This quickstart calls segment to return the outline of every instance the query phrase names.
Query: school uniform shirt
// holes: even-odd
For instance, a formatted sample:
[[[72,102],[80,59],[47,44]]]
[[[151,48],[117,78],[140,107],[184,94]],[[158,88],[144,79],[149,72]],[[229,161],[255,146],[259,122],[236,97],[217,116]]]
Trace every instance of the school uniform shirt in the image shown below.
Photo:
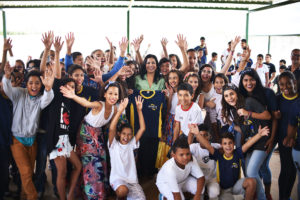
[[[206,182],[207,181],[216,178],[216,162],[209,157],[209,152],[207,149],[203,149],[200,145],[200,143],[194,143],[190,145],[190,150],[192,154],[196,159],[205,177]],[[213,143],[211,144],[213,148],[218,149],[222,146],[221,145],[217,143]]]
[[[289,117],[289,124],[293,126],[296,126],[297,128],[296,141],[294,147],[295,150],[300,151],[300,98],[297,98],[297,99],[292,105],[290,108]]]
[[[241,161],[243,158],[243,153],[241,148],[240,147],[236,149],[235,149],[232,156],[228,158],[223,154],[221,154],[216,148],[213,155],[210,154],[210,157],[216,161],[216,170],[217,180],[219,183],[221,188],[223,189],[227,189],[233,187],[237,181],[241,178]]]
[[[198,104],[191,102],[191,104],[189,108],[187,109],[183,109],[181,104],[176,107],[175,116],[175,121],[180,122],[181,131],[187,136],[188,136],[190,129],[189,131],[188,125],[192,124],[199,125],[203,123],[202,112]]]
[[[163,121],[164,121],[166,113],[166,102],[164,94],[160,91],[148,90],[134,90],[133,94],[129,95],[129,103],[127,107],[126,113],[131,125],[135,134],[139,129],[139,120],[135,101],[135,97],[141,96],[144,99],[142,111],[146,125],[146,129],[143,135],[143,137],[161,138],[162,134]]]
[[[192,156],[192,161],[190,161],[187,165],[186,164],[184,169],[180,168],[176,163],[174,158],[169,159],[162,167],[159,171],[157,177],[156,184],[166,184],[168,185],[171,192],[176,193],[181,191],[181,184],[182,186],[190,175],[198,179],[202,177],[203,177],[203,173],[197,163],[196,159]]]
[[[265,74],[269,72],[269,70],[267,66],[268,65],[262,64],[262,67],[257,67],[257,70],[256,70],[259,76],[263,86],[267,85],[266,84],[266,79]],[[256,63],[255,63],[250,67],[254,69],[256,68]]]
[[[281,114],[281,118],[282,119],[278,120],[278,133],[277,131],[278,142],[280,142],[280,144],[287,135],[287,129],[289,121],[289,117],[291,109],[292,108],[296,110],[298,109],[296,107],[292,107],[293,103],[297,101],[298,97],[298,95],[295,96],[290,98],[285,96],[283,93],[278,96],[278,101],[279,109]]]
[[[250,138],[254,136],[258,133],[259,126],[260,124],[262,128],[269,125],[269,120],[262,120],[256,119],[250,116],[250,117],[240,124],[240,127],[245,137],[245,141],[249,140]],[[251,97],[247,97],[245,101],[245,110],[257,113],[261,113],[265,111],[266,109],[264,106],[255,99]],[[262,137],[253,145],[251,147],[248,151],[255,150],[265,150],[265,144],[268,139],[269,139],[270,135],[268,136],[264,136]]]
[[[126,182],[127,183],[138,183],[137,173],[135,161],[134,152],[133,151],[138,148],[139,148],[139,141],[137,144],[135,137],[133,137],[129,143],[125,145],[122,144],[114,138],[110,146],[108,145],[110,156],[111,168],[110,179],[110,183],[112,184],[117,180],[122,180]]]

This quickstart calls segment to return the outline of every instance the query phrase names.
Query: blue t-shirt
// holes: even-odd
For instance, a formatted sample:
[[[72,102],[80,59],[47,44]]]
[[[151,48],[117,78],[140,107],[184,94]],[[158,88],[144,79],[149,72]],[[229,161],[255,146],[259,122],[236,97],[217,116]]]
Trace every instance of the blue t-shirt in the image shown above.
[[[211,158],[216,161],[217,169],[217,179],[222,189],[227,189],[233,187],[237,181],[241,178],[241,161],[243,158],[243,153],[241,147],[240,147],[236,149],[235,149],[233,153],[232,157],[229,158],[225,157],[225,154],[221,154],[218,149],[215,149],[214,153],[212,156],[210,153],[210,158]]]
[[[8,145],[12,144],[12,131],[11,133],[12,119],[13,107],[12,102],[7,98],[9,97],[3,96],[1,93],[0,95],[0,146],[10,146]]]
[[[297,99],[292,105],[290,108],[289,119],[289,124],[297,127],[296,142],[294,148],[296,150],[300,151],[300,98],[297,98]]]
[[[289,121],[290,111],[290,109],[295,110],[293,109],[297,110],[297,108],[295,107],[293,107],[293,103],[297,101],[298,99],[298,95],[294,97],[290,98],[288,98],[283,94],[282,94],[278,96],[278,101],[279,109],[281,114],[281,118],[282,119],[278,120],[278,130],[277,134],[278,142],[282,143],[283,139],[287,136],[287,129]]]
[[[128,97],[129,99],[129,103],[126,112],[132,128],[135,135],[139,128],[139,123],[137,111],[135,101],[135,97],[140,96],[144,99],[142,112],[143,114],[146,126],[146,130],[142,137],[144,137],[161,138],[162,134],[162,130],[164,119],[164,115],[166,112],[166,102],[164,94],[160,91],[148,90],[134,90],[133,94],[132,94]]]

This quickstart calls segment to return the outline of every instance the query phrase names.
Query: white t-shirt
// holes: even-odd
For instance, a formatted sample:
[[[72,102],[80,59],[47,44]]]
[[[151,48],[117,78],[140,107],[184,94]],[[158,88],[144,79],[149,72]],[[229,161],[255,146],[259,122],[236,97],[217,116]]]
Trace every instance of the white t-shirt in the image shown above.
[[[206,149],[201,148],[200,144],[198,143],[194,143],[190,145],[190,150],[192,154],[196,159],[205,177],[206,182],[207,181],[215,178],[216,176],[216,162],[213,160],[209,158],[209,151]],[[217,143],[213,143],[211,144],[214,148],[218,149],[222,146],[221,145]]]
[[[225,124],[223,121],[222,116],[221,118],[222,114],[222,96],[221,94],[217,94],[216,92],[216,101],[215,99],[216,106],[215,108],[217,116],[216,117],[219,122],[220,120],[221,125],[224,126]]]
[[[241,77],[240,72],[236,72],[235,74],[231,76],[231,83],[238,87],[239,87],[240,77]]]
[[[269,70],[267,66],[268,65],[262,64],[262,67],[258,68],[260,67],[256,68],[258,69],[256,70],[261,80],[263,86],[267,85],[266,84],[266,81],[265,74],[269,72]],[[251,68],[255,69],[256,67],[256,63],[252,65]]]
[[[170,112],[171,114],[175,115],[176,108],[178,104],[178,99],[177,92],[173,94],[172,99],[171,107]]]
[[[115,180],[122,180],[128,183],[138,183],[137,173],[136,168],[135,160],[133,151],[139,147],[139,141],[137,144],[134,136],[131,141],[128,144],[124,145],[122,144],[114,138],[112,143],[109,147],[109,141],[108,144],[110,156],[111,168],[110,179],[110,183],[114,183]]]
[[[189,131],[188,124],[194,124],[198,125],[203,123],[202,113],[200,108],[198,104],[192,102],[191,107],[186,110],[182,109],[182,107],[183,106],[179,105],[176,107],[175,116],[175,121],[181,122],[180,123],[181,130],[187,137],[189,133]]]
[[[184,169],[179,168],[175,162],[174,158],[169,159],[162,167],[158,173],[157,177],[156,184],[164,184],[168,185],[170,190],[174,193],[180,192],[181,190],[180,189],[181,187],[185,182],[189,176],[190,175],[191,175],[197,179],[202,177],[204,176],[195,158],[193,157],[192,161],[191,161],[186,165]]]

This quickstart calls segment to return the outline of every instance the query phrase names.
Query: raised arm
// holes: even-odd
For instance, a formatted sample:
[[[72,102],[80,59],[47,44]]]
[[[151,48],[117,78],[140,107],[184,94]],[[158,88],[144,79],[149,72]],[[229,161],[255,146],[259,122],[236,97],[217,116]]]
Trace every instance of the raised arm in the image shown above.
[[[177,47],[179,47],[182,54],[183,59],[183,63],[180,69],[179,70],[184,72],[185,74],[188,71],[189,65],[187,53],[186,50],[187,52],[187,48],[188,44],[187,46],[186,36],[185,38],[182,34],[178,34],[177,37],[177,41],[174,42],[179,46]]]
[[[114,50],[112,42],[106,37],[106,39],[110,47],[110,52],[108,62],[109,69],[111,70],[114,64]]]
[[[40,77],[45,88],[43,95],[41,99],[41,108],[43,109],[49,105],[53,99],[54,97],[54,93],[52,89],[54,81],[54,72],[52,68],[47,68],[43,76]]]
[[[60,79],[61,79],[61,70],[59,58],[60,56],[60,52],[64,43],[65,42],[61,42],[61,37],[55,37],[55,39],[53,45],[55,49],[55,61],[54,66],[55,64],[54,72],[55,78]]]
[[[235,37],[235,39],[231,41],[231,50],[228,56],[227,57],[225,64],[221,70],[220,73],[226,74],[228,71],[230,67],[231,62],[234,54],[235,49],[238,43],[240,42],[241,38],[242,37],[239,36]]]
[[[113,119],[112,119],[109,130],[109,147],[112,144],[113,140],[114,139],[117,132],[117,126],[119,119],[123,112],[126,108],[128,104],[128,98],[124,98],[126,99],[122,100],[120,104],[117,112]]]
[[[135,52],[136,56],[136,60],[138,64],[139,62],[140,66],[143,62],[143,59],[140,53],[140,46],[144,38],[142,34],[139,38],[133,40],[133,42],[131,43],[134,47]]]
[[[102,105],[101,103],[97,101],[91,102],[82,97],[80,97],[75,94],[75,90],[68,86],[68,85],[66,86],[62,86],[60,87],[60,91],[63,95],[65,97],[73,100],[84,107],[89,108],[95,109],[99,109],[103,106]]]
[[[113,68],[109,73],[105,74],[102,76],[103,82],[105,82],[113,76],[123,67],[125,56],[126,50],[128,45],[128,41],[126,37],[123,37],[121,41],[119,43],[120,50],[120,54],[119,58],[115,64]]]
[[[197,140],[204,148],[208,150],[210,154],[214,154],[215,149],[211,146],[210,142],[201,135],[199,131],[198,126],[193,124],[194,125],[189,125],[190,131],[193,135],[194,134]]]
[[[0,68],[0,73],[4,72],[5,64],[6,66],[7,57],[7,53],[11,48],[12,50],[12,41],[9,37],[8,39],[4,39],[3,49],[2,60]],[[15,63],[10,63],[13,64]]]
[[[269,132],[269,130],[268,126],[266,126],[263,128],[262,129],[260,125],[259,128],[258,133],[246,142],[242,147],[242,152],[244,153],[254,144],[262,137],[264,136],[268,136]]]
[[[243,50],[242,57],[241,61],[240,62],[239,67],[237,71],[237,73],[238,73],[244,70],[244,69],[247,65],[248,62],[250,58],[251,52],[251,50],[248,45],[246,48],[246,50]]]
[[[166,58],[170,57],[168,55],[167,49],[166,45],[167,47],[168,40],[166,38],[162,38],[161,42],[164,54],[165,59]]]
[[[68,67],[73,64],[73,60],[71,55],[72,47],[74,43],[75,39],[74,34],[75,33],[71,32],[69,33],[65,36],[67,51],[65,58],[65,64],[66,72],[68,72]]]
[[[135,97],[135,100],[138,114],[139,120],[139,125],[140,127],[135,136],[136,142],[138,142],[142,136],[144,132],[146,129],[146,127],[143,115],[142,110],[144,99],[143,100],[141,96],[137,96],[139,97]]]
[[[50,50],[53,43],[53,40],[54,36],[53,31],[48,31],[48,33],[44,33],[42,36],[42,41],[45,47],[41,61],[40,66],[40,70],[42,73],[45,72],[46,68],[46,65],[47,59],[49,55]]]

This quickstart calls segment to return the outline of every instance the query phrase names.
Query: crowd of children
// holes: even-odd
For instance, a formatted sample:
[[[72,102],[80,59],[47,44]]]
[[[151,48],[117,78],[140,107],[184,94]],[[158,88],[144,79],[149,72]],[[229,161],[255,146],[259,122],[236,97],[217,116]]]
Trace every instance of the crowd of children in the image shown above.
[[[154,54],[142,56],[140,52],[143,36],[133,40],[131,44],[135,52],[135,58],[126,52],[129,42],[123,37],[119,43],[120,56],[116,58],[116,48],[107,37],[110,49],[106,51],[99,49],[93,51],[85,59],[80,52],[71,52],[75,39],[74,33],[68,33],[64,40],[50,31],[42,35],[42,42],[44,46],[40,59],[30,60],[25,64],[21,59],[13,63],[7,62],[7,53],[12,51],[12,39],[4,39],[3,53],[0,72],[0,200],[10,195],[9,184],[11,176],[18,189],[17,198],[31,200],[43,199],[45,188],[47,159],[49,159],[52,175],[53,192],[59,200],[72,199],[101,200],[115,195],[117,199],[147,199],[138,180],[149,180],[155,177],[160,200],[183,200],[192,195],[193,199],[213,199],[232,200],[234,195],[243,195],[245,199],[272,200],[271,187],[272,177],[269,162],[276,145],[278,145],[281,169],[278,184],[279,200],[289,200],[297,173],[299,179],[297,189],[300,197],[300,49],[293,49],[291,55],[292,66],[286,67],[286,61],[281,60],[280,75],[275,76],[276,70],[270,60],[272,55],[268,54],[263,64],[263,54],[258,54],[256,64],[250,59],[251,51],[244,38],[241,43],[242,52],[238,52],[235,59],[235,50],[241,39],[237,37],[228,43],[228,47],[221,56],[222,66],[219,72],[216,68],[217,53],[213,52],[211,61],[207,62],[207,48],[204,36],[200,38],[200,45],[189,49],[184,35],[178,35],[176,42],[181,52],[182,62],[177,54],[168,54],[166,37],[162,39],[163,56],[159,61]],[[65,43],[67,50],[65,57],[60,55]]]

